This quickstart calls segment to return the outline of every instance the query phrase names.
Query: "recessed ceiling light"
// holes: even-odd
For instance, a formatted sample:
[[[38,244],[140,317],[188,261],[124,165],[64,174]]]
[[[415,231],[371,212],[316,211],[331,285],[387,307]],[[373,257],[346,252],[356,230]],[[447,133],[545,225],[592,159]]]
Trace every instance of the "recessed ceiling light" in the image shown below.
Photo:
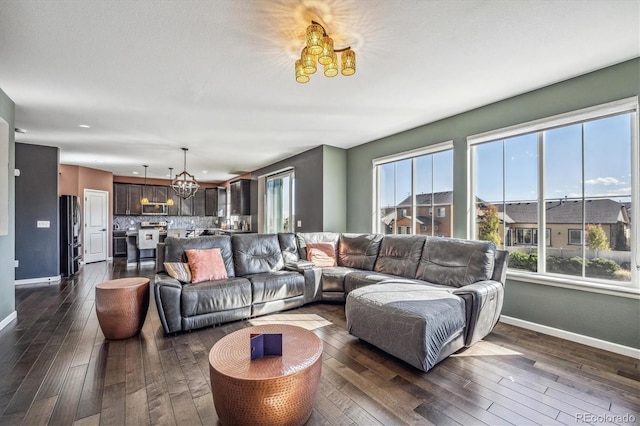
[[[136,171],[131,172],[135,175],[138,175],[140,173]]]
[[[208,172],[204,170],[203,169],[202,173],[205,174]]]
[[[78,125],[78,127],[83,128],[87,128],[87,129],[91,127],[90,125],[83,124],[79,124],[81,125]]]

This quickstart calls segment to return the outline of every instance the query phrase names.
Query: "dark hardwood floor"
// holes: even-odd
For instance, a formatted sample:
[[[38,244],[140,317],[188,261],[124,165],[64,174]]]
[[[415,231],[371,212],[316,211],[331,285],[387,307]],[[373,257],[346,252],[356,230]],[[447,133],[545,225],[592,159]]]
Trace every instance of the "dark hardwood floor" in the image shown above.
[[[345,329],[344,306],[332,304],[316,304],[278,314],[172,336],[163,335],[153,299],[142,334],[122,341],[105,341],[95,316],[94,285],[105,280],[130,276],[153,276],[153,266],[127,269],[121,259],[115,262],[85,265],[77,276],[56,285],[21,286],[16,291],[17,319],[0,332],[0,424],[13,425],[119,425],[172,424],[183,425],[216,424],[217,418],[211,396],[208,365],[208,353],[213,344],[225,334],[253,324],[278,321],[307,327],[320,337],[324,344],[323,372],[309,425],[369,425],[434,424],[438,425],[617,424],[638,424],[640,417],[640,377],[638,360],[507,325],[501,324],[482,342],[443,361],[428,373],[423,373],[348,334]]]

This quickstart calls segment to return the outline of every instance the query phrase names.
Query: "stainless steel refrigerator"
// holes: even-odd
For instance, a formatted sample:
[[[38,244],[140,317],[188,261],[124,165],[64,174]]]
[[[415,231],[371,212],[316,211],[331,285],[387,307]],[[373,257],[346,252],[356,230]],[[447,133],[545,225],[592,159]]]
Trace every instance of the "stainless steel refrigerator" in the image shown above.
[[[60,216],[60,275],[67,277],[73,276],[78,271],[81,258],[82,258],[82,245],[80,241],[80,235],[82,223],[82,217],[79,197],[71,195],[62,195],[59,200]]]

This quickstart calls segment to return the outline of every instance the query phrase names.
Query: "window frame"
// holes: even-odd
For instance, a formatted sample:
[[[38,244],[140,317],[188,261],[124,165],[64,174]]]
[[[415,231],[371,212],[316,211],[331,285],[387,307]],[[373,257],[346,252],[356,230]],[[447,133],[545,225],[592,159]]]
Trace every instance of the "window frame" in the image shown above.
[[[390,163],[411,159],[411,160],[426,155],[435,154],[449,150],[453,151],[454,147],[453,139],[443,142],[435,143],[428,146],[407,151],[382,157],[372,159],[372,207],[373,209],[371,230],[375,233],[381,233],[380,225],[381,219],[379,206],[380,196],[380,179],[379,166]],[[412,202],[412,211],[416,207],[415,193],[416,183],[415,162],[412,161],[412,180],[411,184]],[[417,229],[416,216],[415,212],[410,213],[412,220],[411,229]]]
[[[607,294],[640,293],[640,243],[640,209],[636,206],[640,204],[640,177],[639,116],[638,95],[624,99],[577,110],[478,134],[467,137],[467,190],[468,200],[467,239],[475,239],[477,234],[476,213],[475,177],[473,147],[480,144],[514,137],[532,133],[539,133],[551,129],[627,113],[631,114],[631,201],[636,205],[631,214],[631,282],[618,284],[607,280],[602,280],[586,277],[575,277],[553,276],[546,273],[513,271],[508,271],[507,276],[523,281],[579,289],[590,289]],[[545,230],[544,243],[538,246],[539,265],[545,261],[548,234]],[[544,163],[539,163],[538,168],[538,188],[544,188]],[[539,209],[538,216],[539,229],[546,225],[544,209]],[[539,205],[544,205],[544,191],[539,189],[537,196]]]

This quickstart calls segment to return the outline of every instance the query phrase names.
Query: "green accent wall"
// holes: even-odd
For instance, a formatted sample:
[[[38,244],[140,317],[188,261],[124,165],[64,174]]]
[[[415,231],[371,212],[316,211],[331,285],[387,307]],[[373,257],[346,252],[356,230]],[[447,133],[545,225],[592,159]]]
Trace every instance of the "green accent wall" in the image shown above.
[[[256,182],[259,177],[267,175],[290,168],[295,171],[295,222],[301,221],[302,226],[295,226],[295,232],[313,232],[322,231],[343,232],[346,228],[346,166],[347,150],[326,145],[322,145],[252,172],[252,177]],[[257,229],[257,207],[259,202],[256,190],[252,199],[252,205],[255,209],[252,225],[253,229]]]
[[[346,232],[347,190],[346,182],[347,176],[347,150],[326,145],[323,145],[323,203],[322,207],[323,211],[323,231],[340,232]]]
[[[8,235],[0,235],[0,321],[2,321],[15,311],[15,289],[14,285],[15,275],[14,263],[15,251],[15,179],[14,175],[15,163],[15,135],[13,131],[15,127],[14,121],[15,105],[13,101],[0,88],[0,117],[9,124],[9,159],[2,158],[0,161],[9,161],[8,173],[9,191],[9,212]]]
[[[372,160],[378,158],[450,140],[454,140],[454,237],[466,238],[468,201],[467,196],[467,151],[466,138],[472,135],[638,95],[640,94],[640,58],[625,62],[564,81],[410,130],[349,149],[347,155],[347,232],[372,232]],[[635,348],[640,348],[640,303],[637,298],[620,297],[507,280],[503,314],[509,316]]]

